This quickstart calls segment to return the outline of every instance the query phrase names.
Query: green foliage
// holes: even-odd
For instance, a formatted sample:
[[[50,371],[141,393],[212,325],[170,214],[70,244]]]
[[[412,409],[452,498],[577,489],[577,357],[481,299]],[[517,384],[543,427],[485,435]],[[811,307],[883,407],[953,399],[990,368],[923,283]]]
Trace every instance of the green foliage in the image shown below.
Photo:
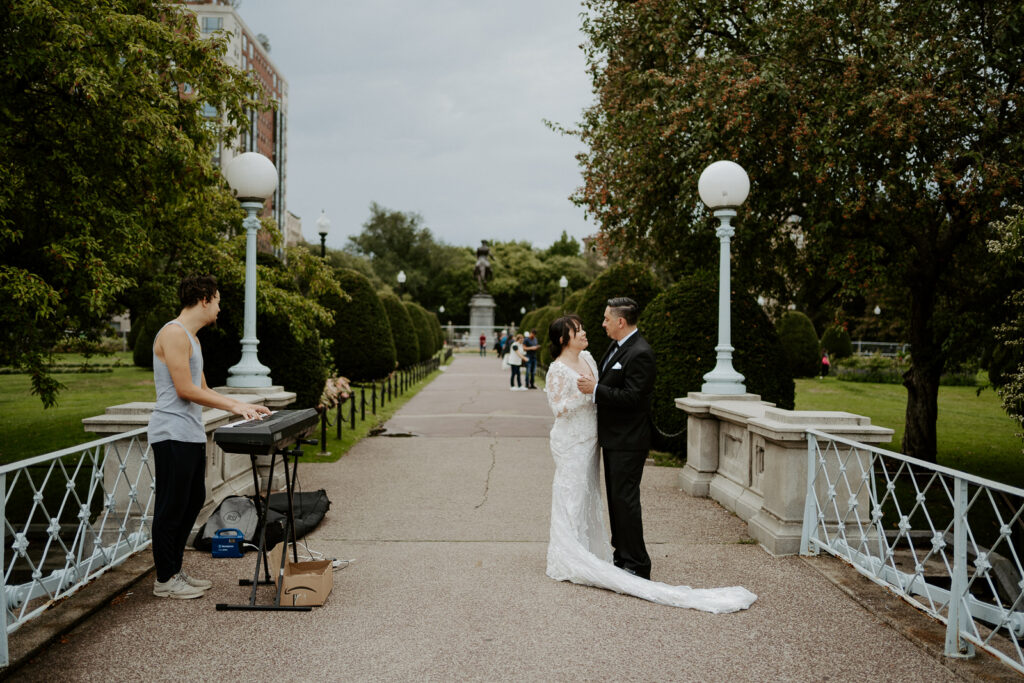
[[[1024,288],[1021,284],[1024,279],[1024,212],[1024,206],[1014,206],[1012,215],[1006,220],[994,224],[995,238],[988,243],[988,248],[1004,272],[1013,279],[1014,284],[1006,302],[1008,312],[1005,323],[998,328],[997,335],[1000,344],[994,369],[990,367],[989,375],[996,386],[1005,410],[1024,431]],[[1024,438],[1024,433],[1018,433],[1018,437]]]
[[[443,347],[445,338],[444,330],[443,331],[437,314],[431,311],[428,311],[428,318],[434,337],[434,344],[435,352]]]
[[[570,237],[564,229],[559,239],[552,243],[552,245],[544,252],[545,256],[561,256],[574,257],[580,255],[581,249],[579,242],[574,238]]]
[[[174,318],[175,314],[168,311],[154,311],[136,323],[137,330],[133,352],[133,362],[135,366],[149,369],[153,369],[153,346],[156,334],[164,324]]]
[[[182,4],[168,2],[126,3],[115,0],[53,3],[11,0],[0,14],[0,175],[0,327],[4,332],[0,362],[31,369],[34,390],[47,406],[54,405],[59,385],[47,379],[44,353],[69,330],[95,339],[111,314],[130,306],[138,316],[144,307],[131,301],[150,288],[177,284],[181,262],[220,237],[241,212],[211,161],[219,143],[234,140],[247,123],[245,112],[259,105],[260,86],[223,60],[229,40],[224,34],[201,40],[192,13]],[[224,116],[210,121],[202,113],[208,105]],[[152,307],[160,298],[141,296]],[[188,95],[181,94],[184,83],[192,87]]]
[[[821,339],[821,345],[825,351],[827,351],[831,360],[837,360],[851,356],[853,352],[851,339],[849,334],[845,327],[841,325],[830,325],[825,331]]]
[[[260,316],[259,325],[260,344],[259,353],[260,361],[269,368],[272,381],[297,394],[293,408],[310,408],[318,405],[328,374],[328,370],[323,358],[319,333],[315,331],[301,339],[296,338],[289,327],[287,319],[281,316]]]
[[[411,319],[418,338],[419,348],[419,360],[426,360],[430,358],[436,350],[434,346],[436,340],[432,328],[427,311],[421,306],[414,302],[403,302]]]
[[[579,314],[580,311],[583,304],[583,300],[587,292],[587,288],[579,289],[566,296],[564,301],[559,307],[567,314],[574,313]]]
[[[821,359],[819,341],[812,322],[806,315],[798,311],[788,311],[782,315],[777,324],[778,335],[785,351],[785,359],[793,377],[810,377],[819,373]]]
[[[590,344],[588,349],[599,362],[611,342],[602,327],[607,301],[612,298],[623,296],[632,298],[639,304],[641,315],[648,303],[656,297],[662,289],[648,267],[639,263],[627,261],[611,266],[599,276],[588,286],[576,312],[582,319]]]
[[[348,296],[347,300],[330,293],[323,301],[334,313],[334,321],[325,335],[331,342],[331,350],[337,373],[354,381],[372,380],[385,377],[396,368],[396,351],[388,315],[385,308],[369,280],[363,275],[355,271],[341,269],[334,274],[341,288]]]
[[[673,436],[658,443],[658,449],[683,455],[686,447],[686,414],[675,406],[674,399],[701,390],[703,376],[715,367],[718,324],[717,300],[718,292],[717,277],[706,272],[699,272],[675,283],[649,303],[641,315],[639,328],[654,350],[657,362],[657,376],[652,405],[653,422],[662,434]],[[792,408],[794,404],[794,382],[787,368],[784,351],[774,327],[753,296],[734,293],[732,303],[732,320],[744,322],[732,327],[733,367],[744,376],[747,391],[783,408]]]
[[[909,359],[904,357],[888,357],[877,353],[869,356],[851,356],[833,363],[830,374],[842,381],[887,384],[903,384],[910,365]],[[977,386],[977,367],[967,365],[942,374],[940,378],[940,386]]]
[[[976,3],[924,0],[854,5],[836,0],[763,2],[748,6],[687,0],[632,2],[585,0],[582,17],[595,101],[576,130],[588,150],[580,156],[584,182],[575,199],[599,225],[606,241],[626,256],[639,255],[678,276],[714,261],[717,249],[710,213],[698,202],[697,181],[704,168],[715,159],[736,159],[751,176],[752,192],[739,211],[732,254],[734,273],[745,273],[760,292],[784,305],[794,301],[815,318],[860,296],[890,301],[887,316],[904,321],[916,365],[908,376],[910,418],[904,452],[933,460],[935,424],[927,421],[943,367],[978,348],[993,326],[993,301],[1003,301],[1006,284],[990,267],[984,245],[992,221],[1003,218],[1007,206],[1024,202],[1024,113],[1019,86],[1024,40],[1019,40],[1024,8],[1017,0]]]
[[[553,305],[549,305],[541,308],[536,311],[536,318],[531,328],[537,330],[538,334],[538,339],[541,343],[541,347],[539,351],[538,362],[541,366],[546,367],[553,361],[549,348],[550,343],[549,328],[553,321],[564,314],[561,308]]]
[[[388,316],[396,349],[397,366],[403,368],[415,364],[420,359],[419,342],[419,337],[409,313],[403,303],[394,294],[384,293],[379,296]]]

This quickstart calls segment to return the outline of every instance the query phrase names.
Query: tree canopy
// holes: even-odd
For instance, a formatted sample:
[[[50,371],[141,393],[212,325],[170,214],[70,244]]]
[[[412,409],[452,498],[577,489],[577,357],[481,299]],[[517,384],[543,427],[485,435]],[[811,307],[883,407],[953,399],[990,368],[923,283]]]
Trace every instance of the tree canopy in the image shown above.
[[[182,269],[195,265],[189,255],[203,252],[237,224],[242,213],[211,161],[218,141],[236,139],[247,110],[261,105],[259,87],[243,73],[223,63],[226,37],[200,39],[193,15],[182,5],[166,1],[70,0],[60,3],[11,0],[0,14],[0,254],[0,363],[24,367],[31,371],[33,388],[47,406],[53,404],[60,386],[46,371],[48,350],[66,334],[97,335],[112,313],[120,312],[145,290],[169,286],[159,275],[172,270],[175,287]],[[203,116],[210,107],[219,114],[212,119]]]
[[[990,3],[920,0],[897,3],[851,3],[840,0],[706,3],[695,0],[649,0],[633,3],[585,0],[585,48],[598,102],[586,111],[577,133],[589,148],[580,156],[585,183],[576,196],[616,248],[653,260],[678,277],[714,259],[717,244],[708,211],[700,205],[695,185],[702,170],[715,159],[734,159],[748,171],[753,189],[738,216],[733,244],[734,272],[780,305],[792,302],[813,315],[824,308],[841,321],[846,306],[878,299],[903,322],[914,360],[905,378],[908,397],[904,452],[934,460],[938,380],[944,365],[988,333],[995,282],[986,266],[984,247],[989,225],[1024,195],[1024,105],[1022,91],[1024,5],[1008,0]]]

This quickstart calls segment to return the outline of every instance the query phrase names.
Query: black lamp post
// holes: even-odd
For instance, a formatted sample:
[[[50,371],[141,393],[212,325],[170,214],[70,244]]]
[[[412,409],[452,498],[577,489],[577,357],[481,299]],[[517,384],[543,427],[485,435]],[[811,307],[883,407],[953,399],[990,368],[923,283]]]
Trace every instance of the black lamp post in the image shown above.
[[[326,258],[326,237],[328,233],[330,225],[330,220],[327,218],[324,210],[322,210],[321,216],[317,219],[316,224],[319,232],[321,244],[321,258]]]
[[[568,285],[568,279],[563,275],[559,281],[559,286],[561,290],[561,304],[565,305],[564,304],[565,291]]]

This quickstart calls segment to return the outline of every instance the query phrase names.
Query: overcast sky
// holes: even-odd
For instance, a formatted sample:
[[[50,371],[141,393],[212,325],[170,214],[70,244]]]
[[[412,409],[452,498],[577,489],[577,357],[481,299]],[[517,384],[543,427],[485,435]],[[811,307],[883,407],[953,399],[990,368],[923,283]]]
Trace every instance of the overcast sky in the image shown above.
[[[580,4],[575,0],[432,0],[377,0],[370,2],[315,0],[243,0],[237,11],[252,31],[269,36],[271,57],[289,84],[287,208],[302,218],[304,236],[310,243],[319,243],[315,221],[323,208],[332,222],[327,246],[339,248],[366,222],[372,200],[392,210],[420,213],[436,238],[450,244],[476,246],[482,238],[530,240],[537,247],[547,246],[565,230],[578,239],[597,230],[567,198],[582,182],[575,156],[582,144],[545,128],[543,118],[572,127],[593,99],[580,45]]]

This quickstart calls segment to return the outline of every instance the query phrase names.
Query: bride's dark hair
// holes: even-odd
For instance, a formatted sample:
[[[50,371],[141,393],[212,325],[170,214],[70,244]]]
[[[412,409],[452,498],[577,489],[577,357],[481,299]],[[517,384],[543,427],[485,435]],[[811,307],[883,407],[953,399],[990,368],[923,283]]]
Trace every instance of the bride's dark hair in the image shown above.
[[[554,320],[549,327],[549,346],[552,360],[556,359],[560,354],[564,347],[569,343],[571,331],[582,329],[582,320],[577,314],[570,314]]]

